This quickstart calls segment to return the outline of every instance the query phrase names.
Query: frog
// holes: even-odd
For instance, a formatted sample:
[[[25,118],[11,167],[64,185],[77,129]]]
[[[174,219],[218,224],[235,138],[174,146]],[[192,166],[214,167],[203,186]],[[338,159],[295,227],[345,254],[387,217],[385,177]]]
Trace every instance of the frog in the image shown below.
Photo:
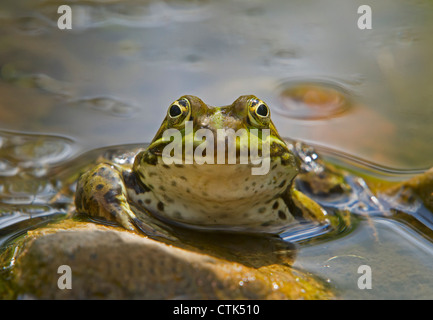
[[[166,238],[178,228],[206,232],[226,232],[234,234],[253,234],[276,235],[293,227],[307,223],[327,226],[333,221],[328,212],[310,197],[296,188],[295,179],[301,171],[299,160],[294,151],[279,134],[271,118],[271,111],[268,104],[254,95],[242,95],[230,105],[217,107],[206,104],[198,96],[184,95],[169,105],[166,115],[154,138],[147,147],[137,153],[131,164],[122,164],[111,162],[101,162],[80,176],[77,183],[75,202],[76,212],[95,220],[116,224],[132,232],[143,233],[154,238]],[[232,162],[216,160],[228,160],[228,152],[222,158],[217,151],[229,149],[228,134],[221,139],[202,140],[209,135],[218,136],[222,131],[242,132],[232,140]],[[268,172],[261,174],[252,174],[252,169],[259,166],[251,154],[254,141],[258,146],[258,154],[263,155],[262,162],[268,159]],[[188,156],[205,153],[209,163],[197,161]],[[241,161],[242,150],[250,154],[249,161]],[[178,135],[167,137],[167,132],[174,132]],[[173,150],[182,150],[175,158]],[[192,152],[187,152],[187,144]],[[220,148],[221,141],[226,143]]]

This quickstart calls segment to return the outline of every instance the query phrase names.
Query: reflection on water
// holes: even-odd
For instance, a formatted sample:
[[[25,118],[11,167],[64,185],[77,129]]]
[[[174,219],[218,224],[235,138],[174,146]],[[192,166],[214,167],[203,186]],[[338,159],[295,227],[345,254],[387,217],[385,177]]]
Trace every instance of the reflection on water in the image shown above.
[[[334,162],[352,166],[355,158],[364,160],[353,167],[353,171],[395,182],[432,165],[433,147],[431,79],[433,75],[433,45],[431,38],[433,27],[433,11],[431,2],[385,1],[373,5],[373,30],[360,31],[356,26],[358,5],[341,0],[312,3],[296,1],[188,1],[178,0],[156,1],[74,1],[71,5],[73,12],[73,30],[61,32],[57,27],[57,8],[65,2],[56,0],[21,0],[2,3],[0,10],[0,177],[0,238],[14,226],[23,231],[33,224],[42,223],[54,213],[65,215],[72,200],[73,182],[67,179],[99,156],[94,151],[89,158],[73,158],[86,151],[106,146],[150,142],[158,128],[170,103],[184,94],[195,94],[211,105],[227,105],[243,94],[254,94],[267,101],[273,111],[273,120],[281,135],[323,146],[323,150],[338,150],[331,157]],[[430,227],[430,212],[418,207],[408,213],[419,222],[403,219],[403,224],[381,214],[389,211],[393,200],[376,202],[361,181],[354,178],[352,185],[364,199],[357,197],[346,200],[362,222],[350,233],[323,244],[301,246],[297,264],[328,279],[345,297],[399,297],[396,292],[414,297],[430,297],[427,265],[431,265],[431,242],[419,236],[426,233],[416,223]],[[356,272],[349,268],[368,262],[375,271],[374,290],[369,292],[354,289]],[[405,282],[405,291],[397,290],[397,280]],[[374,220],[365,219],[362,208],[368,216],[376,209]],[[395,282],[389,279],[386,270],[392,270]],[[410,261],[416,267],[408,273]]]
[[[281,105],[275,108],[281,115],[294,118],[307,119],[315,119],[330,118],[336,116],[348,110],[350,106],[350,102],[341,87],[333,86],[328,83],[303,83],[298,79],[293,83],[287,82],[282,84],[280,93]]]
[[[73,108],[78,108],[82,107],[86,108],[90,108],[101,111],[108,114],[115,116],[124,117],[132,117],[137,111],[137,107],[121,101],[108,97],[94,97],[96,98],[91,98],[79,100],[72,101],[68,102],[68,105]]]
[[[0,177],[17,176],[29,175],[33,177],[37,177],[45,175],[45,171],[49,165],[60,163],[70,157],[73,150],[73,141],[69,139],[57,136],[49,135],[36,135],[4,131],[0,133]]]
[[[2,66],[0,71],[2,80],[13,85],[24,88],[33,88],[41,90],[50,93],[62,96],[70,96],[71,94],[68,89],[68,85],[52,78],[50,76],[43,74],[19,74],[21,73],[13,68],[15,67],[11,64],[6,64]]]
[[[337,241],[304,248],[298,253],[295,266],[318,275],[324,279],[347,299],[430,299],[433,294],[431,272],[431,266],[433,262],[433,248],[431,242],[427,240],[406,226],[394,220],[379,218],[374,218],[370,221],[364,220],[357,227],[355,231]],[[372,289],[366,289],[362,290],[358,288],[358,280],[362,274],[357,271],[360,265],[367,265],[371,267],[372,273]]]
[[[51,202],[62,189],[62,181],[51,173],[52,168],[66,161],[73,153],[73,141],[62,137],[50,135],[36,135],[2,131],[0,135],[0,236],[0,243],[10,237],[44,221],[66,213],[68,207],[72,200],[71,196],[60,199]]]

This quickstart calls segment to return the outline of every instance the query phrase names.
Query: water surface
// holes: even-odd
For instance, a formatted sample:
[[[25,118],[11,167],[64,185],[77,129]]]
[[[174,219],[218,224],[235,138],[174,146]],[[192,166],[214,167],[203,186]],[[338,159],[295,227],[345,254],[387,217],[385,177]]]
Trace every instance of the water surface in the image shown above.
[[[73,14],[72,30],[59,30],[57,8],[65,1],[47,0],[20,0],[0,4],[0,226],[5,234],[10,224],[30,217],[40,219],[55,212],[64,214],[70,198],[59,199],[55,207],[48,205],[62,185],[57,176],[68,161],[87,151],[107,146],[146,143],[152,139],[172,101],[185,94],[197,95],[210,105],[227,105],[243,94],[255,94],[271,106],[273,120],[281,135],[329,148],[366,161],[370,165],[356,169],[379,173],[380,178],[390,179],[390,172],[397,172],[395,180],[410,177],[405,172],[419,172],[432,166],[433,76],[433,9],[430,1],[384,1],[372,4],[373,30],[359,30],[357,26],[359,1],[328,0],[319,2],[291,1],[134,1],[75,1],[70,3]],[[352,233],[315,245],[301,245],[295,266],[308,270],[326,279],[345,298],[431,298],[432,243],[413,227],[389,218],[374,217],[369,222],[363,218]],[[360,263],[373,267],[373,290],[358,290],[356,283],[359,276],[356,270]]]

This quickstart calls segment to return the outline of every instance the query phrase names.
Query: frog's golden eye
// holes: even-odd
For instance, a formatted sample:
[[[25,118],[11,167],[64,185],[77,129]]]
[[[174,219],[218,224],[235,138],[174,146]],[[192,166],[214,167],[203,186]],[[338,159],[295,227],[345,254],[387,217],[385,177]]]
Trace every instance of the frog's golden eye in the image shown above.
[[[270,110],[266,103],[261,100],[256,98],[253,98],[249,100],[248,104],[249,110],[248,114],[250,122],[255,125],[261,127],[268,125],[270,121]]]
[[[189,116],[190,112],[190,104],[187,98],[182,98],[178,100],[177,100],[171,104],[168,110],[167,114],[169,119],[172,123],[173,124],[175,124],[184,120]]]

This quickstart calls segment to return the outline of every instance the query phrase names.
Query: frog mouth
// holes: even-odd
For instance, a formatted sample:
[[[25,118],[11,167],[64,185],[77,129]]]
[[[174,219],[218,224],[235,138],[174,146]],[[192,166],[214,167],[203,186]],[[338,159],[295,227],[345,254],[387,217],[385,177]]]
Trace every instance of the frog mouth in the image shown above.
[[[264,175],[268,173],[272,164],[278,160],[284,165],[288,165],[295,166],[293,157],[285,144],[277,139],[269,139],[273,142],[264,147],[263,146],[259,149],[250,148],[247,144],[230,148],[227,142],[223,147],[219,147],[212,142],[212,144],[207,144],[202,141],[191,145],[190,149],[187,148],[183,140],[180,145],[171,146],[167,143],[153,143],[149,146],[148,151],[157,157],[159,162],[165,165],[210,165],[235,165],[250,168],[252,175]]]
[[[276,137],[270,135],[268,128],[263,130],[267,130],[265,136],[263,133],[243,134],[228,135],[223,133],[220,138],[220,130],[216,135],[214,130],[204,129],[200,130],[207,130],[207,134],[194,135],[184,136],[181,131],[177,131],[177,135],[171,134],[168,138],[164,136],[154,141],[148,146],[147,150],[155,155],[181,160],[187,158],[192,155],[194,157],[203,157],[209,159],[208,163],[240,163],[231,159],[239,160],[243,163],[248,163],[242,159],[250,158],[253,163],[261,159],[266,156],[275,156],[285,152],[289,152],[286,143]],[[209,160],[214,157],[214,161]]]

